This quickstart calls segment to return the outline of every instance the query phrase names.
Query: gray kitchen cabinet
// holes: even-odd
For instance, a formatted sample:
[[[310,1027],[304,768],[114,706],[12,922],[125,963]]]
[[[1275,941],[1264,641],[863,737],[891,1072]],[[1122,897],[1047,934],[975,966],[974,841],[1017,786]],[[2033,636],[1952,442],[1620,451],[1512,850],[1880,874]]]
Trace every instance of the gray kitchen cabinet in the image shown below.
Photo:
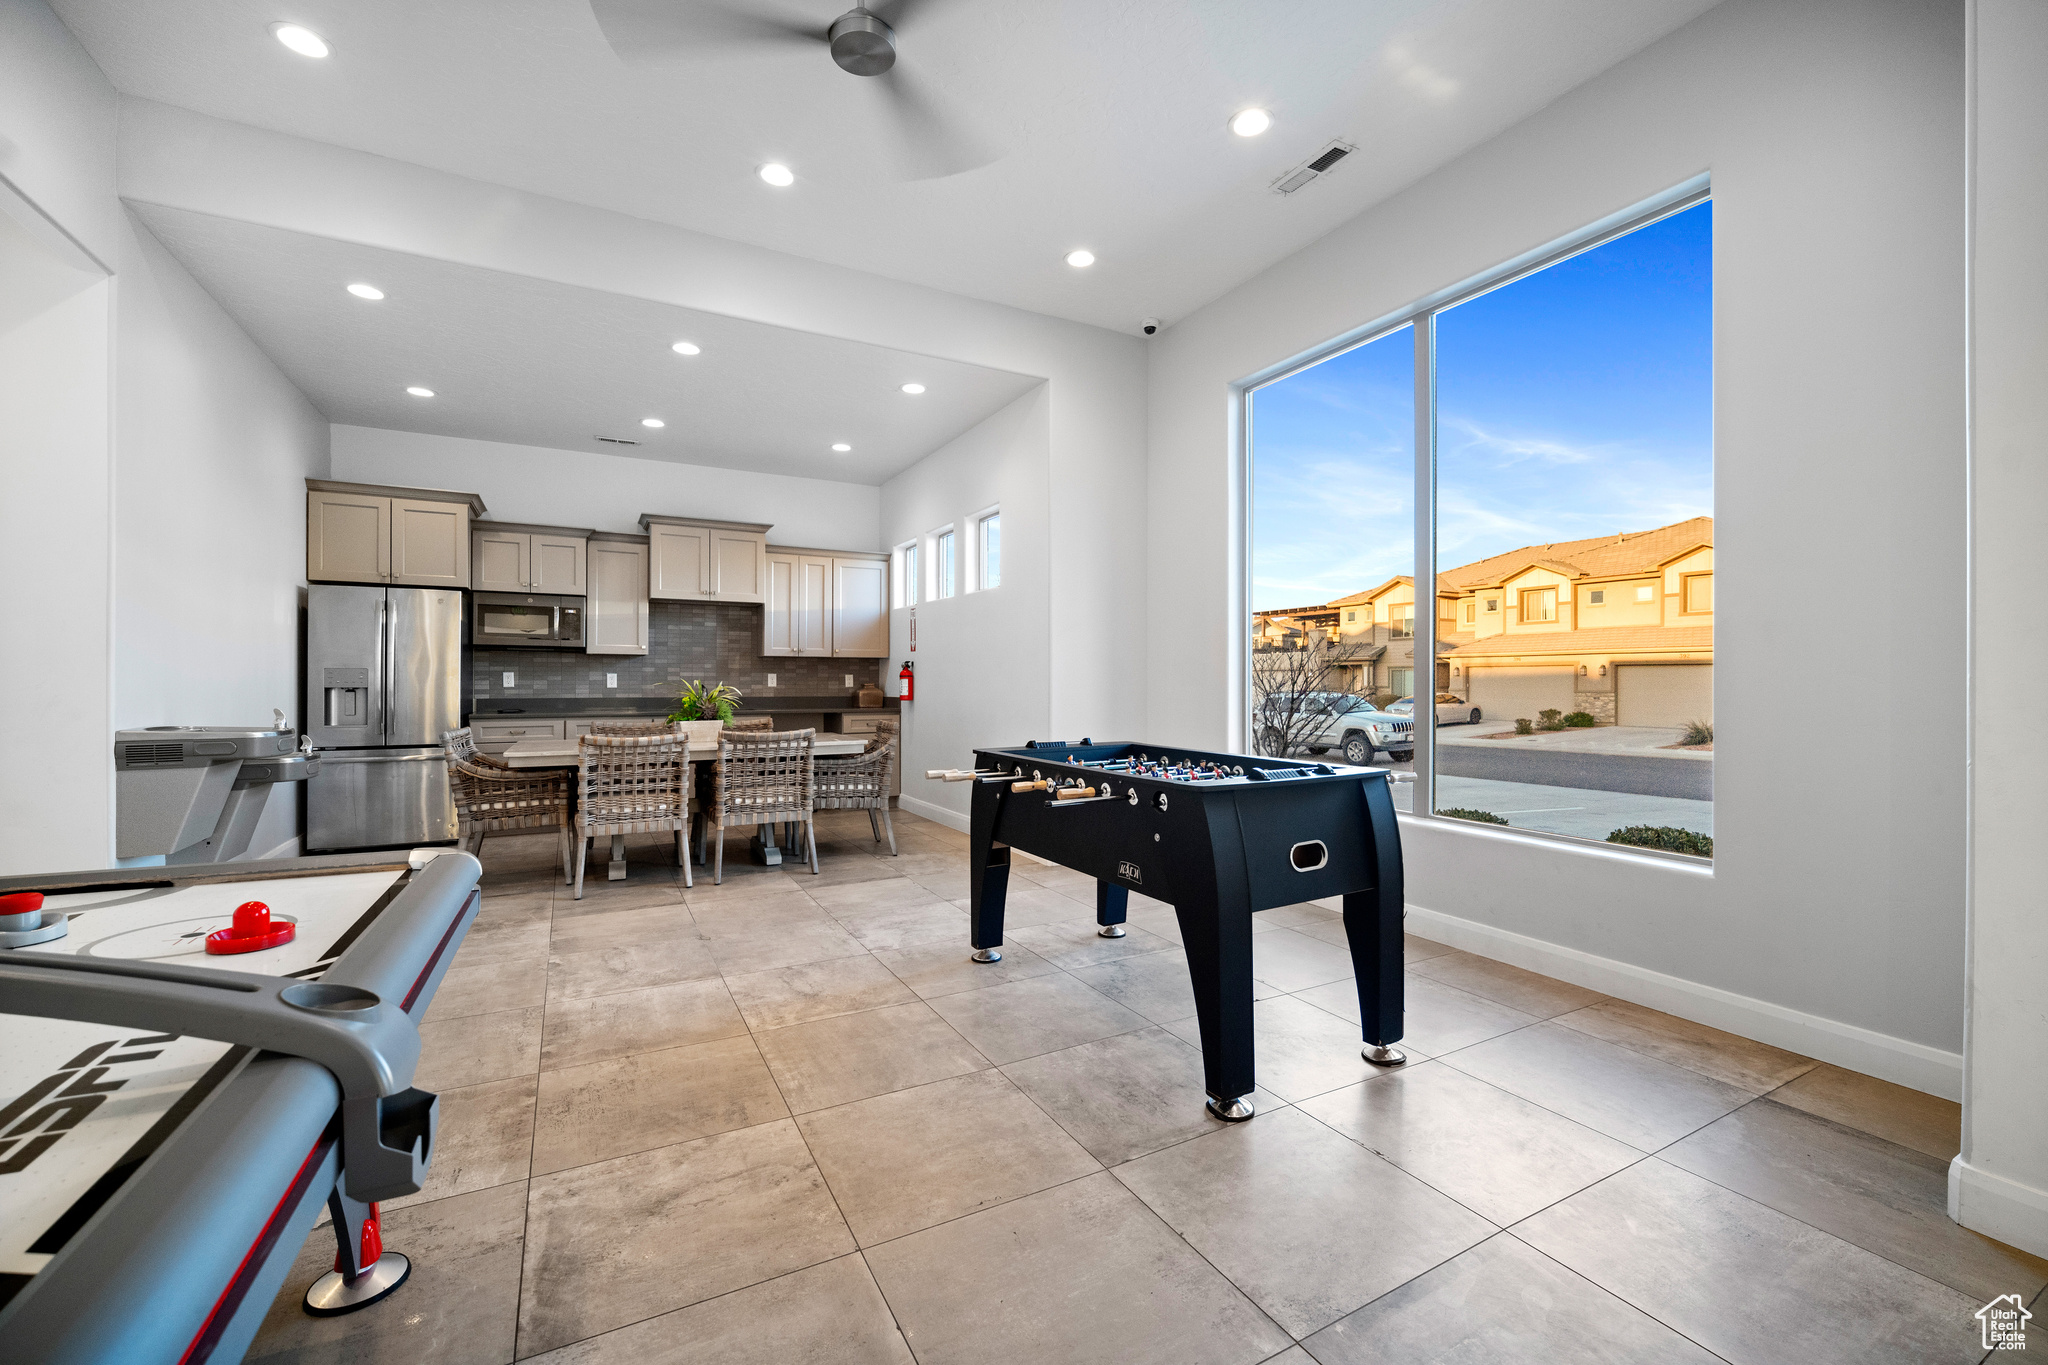
[[[473,527],[473,587],[480,591],[551,594],[581,596],[587,594],[587,541],[591,531],[568,528],[539,527],[510,523],[483,523]]]
[[[767,587],[764,616],[763,654],[769,656],[797,656],[828,657],[832,656],[831,615],[832,557],[817,553],[770,549],[764,558]]]
[[[831,642],[834,657],[881,658],[889,656],[888,561],[885,555],[841,555],[833,557],[832,566]]]
[[[762,653],[771,656],[880,658],[889,653],[887,607],[888,556],[869,552],[817,550],[770,546],[765,557],[767,586]]]
[[[587,545],[586,653],[606,655],[645,655],[649,651],[650,538],[599,532],[592,535]]]
[[[386,584],[466,588],[471,586],[470,521],[486,509],[475,494],[308,479],[307,572],[308,581]]]
[[[648,533],[650,545],[650,595],[656,600],[699,600],[765,604],[768,594],[766,524],[733,523],[645,514],[639,520]]]
[[[532,739],[564,739],[564,722],[560,720],[489,721],[472,719],[472,736],[480,752],[499,756],[514,743]]]

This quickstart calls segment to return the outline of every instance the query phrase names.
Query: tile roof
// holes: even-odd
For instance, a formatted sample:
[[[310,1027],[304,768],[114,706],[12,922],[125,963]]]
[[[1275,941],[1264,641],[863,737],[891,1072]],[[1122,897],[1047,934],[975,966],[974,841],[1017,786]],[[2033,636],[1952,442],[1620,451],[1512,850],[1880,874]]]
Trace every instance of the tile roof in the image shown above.
[[[1499,584],[1505,577],[1535,563],[1575,578],[1616,576],[1651,571],[1673,557],[1699,544],[1713,544],[1713,518],[1697,517],[1647,531],[1522,547],[1444,571],[1438,578],[1439,589],[1470,589]]]
[[[1714,631],[1711,625],[1673,627],[1657,625],[1642,625],[1554,631],[1507,632],[1460,644],[1445,653],[1458,658],[1509,655],[1638,653],[1642,651],[1712,653]]]

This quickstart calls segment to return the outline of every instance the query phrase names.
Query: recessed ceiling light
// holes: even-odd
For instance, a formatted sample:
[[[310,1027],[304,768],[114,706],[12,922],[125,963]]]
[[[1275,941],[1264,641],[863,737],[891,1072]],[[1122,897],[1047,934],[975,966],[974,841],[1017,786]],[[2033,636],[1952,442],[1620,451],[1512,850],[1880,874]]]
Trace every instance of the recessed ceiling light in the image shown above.
[[[768,163],[759,168],[758,175],[767,184],[777,187],[787,187],[793,184],[794,174],[787,166],[779,163]]]
[[[1096,259],[1093,253],[1085,249],[1078,249],[1067,254],[1064,259],[1073,268],[1085,268],[1093,265]]]
[[[1230,121],[1229,126],[1232,132],[1241,137],[1250,138],[1262,134],[1270,128],[1272,121],[1271,116],[1266,110],[1259,108],[1247,108],[1234,115]]]
[[[696,344],[686,341],[678,341],[672,345],[671,349],[678,354],[686,356],[693,356],[701,353],[701,348]]]
[[[271,25],[271,31],[279,42],[293,52],[306,57],[318,59],[327,57],[330,53],[329,45],[316,33],[300,25],[286,22]]]
[[[431,398],[435,396],[435,392],[428,388],[420,386],[410,386],[405,390],[409,395],[419,398]]]
[[[665,423],[662,419],[650,417],[642,419],[641,426],[652,429],[659,429],[664,427]]]
[[[852,448],[848,443],[835,443],[830,447],[834,452],[841,453],[848,453]]]
[[[367,300],[382,300],[385,296],[383,291],[367,283],[352,283],[347,286],[347,292],[356,297]]]
[[[918,383],[908,383],[901,386],[901,391],[906,394],[915,395],[921,394],[925,392],[925,386]]]

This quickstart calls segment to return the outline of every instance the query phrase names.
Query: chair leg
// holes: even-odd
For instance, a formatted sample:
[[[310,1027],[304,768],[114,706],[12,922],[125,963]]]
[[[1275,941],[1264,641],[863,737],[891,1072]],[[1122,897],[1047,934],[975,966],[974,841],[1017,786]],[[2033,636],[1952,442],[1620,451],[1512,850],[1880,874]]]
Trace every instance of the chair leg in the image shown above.
[[[880,810],[881,821],[888,836],[888,843],[891,856],[899,856],[893,831],[893,823],[889,809],[885,804]]]
[[[725,828],[721,822],[716,837],[716,847],[714,865],[714,885],[722,885],[722,874],[723,854],[725,842]]]
[[[871,831],[874,841],[879,843],[882,839],[881,829],[874,809],[870,806],[868,813],[870,817]]]
[[[580,837],[576,841],[577,848],[574,881],[574,899],[579,900],[583,898],[583,885],[588,849],[588,840]]]
[[[682,872],[685,889],[693,888],[693,882],[690,864],[688,833],[680,823],[674,833],[676,861]]]
[[[573,881],[570,837],[567,824],[558,826],[558,840],[565,885]]]
[[[486,833],[480,826],[475,835],[474,844],[470,851],[480,862],[480,855]]]
[[[816,822],[812,819],[804,821],[804,831],[811,870],[814,876],[821,874],[816,849],[814,827]]]

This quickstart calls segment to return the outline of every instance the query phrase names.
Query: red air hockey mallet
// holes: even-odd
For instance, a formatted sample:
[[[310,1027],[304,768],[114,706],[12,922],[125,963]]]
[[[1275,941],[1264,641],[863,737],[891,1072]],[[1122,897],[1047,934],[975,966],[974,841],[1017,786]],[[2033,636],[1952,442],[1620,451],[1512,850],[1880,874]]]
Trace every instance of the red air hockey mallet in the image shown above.
[[[273,921],[268,905],[258,900],[241,903],[235,910],[232,927],[209,933],[204,944],[205,953],[213,955],[241,954],[278,946],[293,941],[297,926],[290,920]]]

